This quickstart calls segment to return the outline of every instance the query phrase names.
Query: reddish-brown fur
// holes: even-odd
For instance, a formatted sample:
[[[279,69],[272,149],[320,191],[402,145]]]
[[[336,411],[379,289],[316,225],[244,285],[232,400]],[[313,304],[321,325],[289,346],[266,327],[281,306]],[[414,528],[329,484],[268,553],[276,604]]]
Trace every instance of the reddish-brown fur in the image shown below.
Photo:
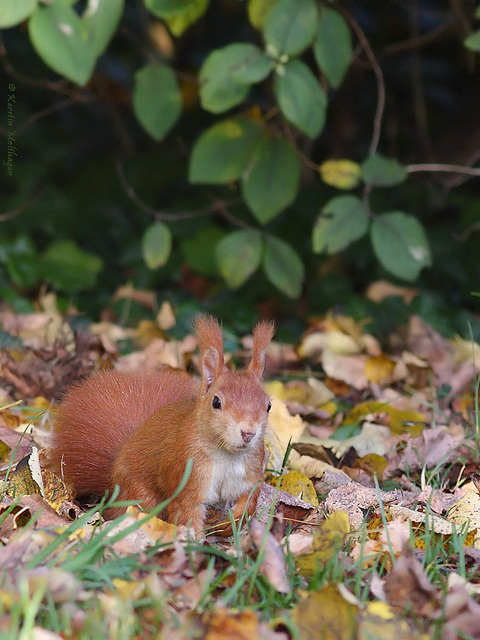
[[[261,384],[266,349],[273,335],[273,325],[264,321],[255,327],[253,355],[249,367],[235,374],[224,366],[222,333],[217,320],[210,316],[202,315],[195,320],[195,331],[201,353],[201,385],[185,373],[173,371],[127,374],[111,371],[96,373],[71,388],[60,406],[48,457],[51,466],[78,495],[92,494],[101,495],[119,485],[119,499],[134,500],[148,510],[172,495],[182,479],[188,459],[193,459],[192,471],[185,488],[168,506],[163,516],[172,522],[192,525],[197,532],[207,524],[226,520],[226,507],[232,507],[235,519],[254,512],[259,491],[258,484],[263,480],[264,434],[267,423],[268,399]],[[110,517],[119,512],[111,510]]]

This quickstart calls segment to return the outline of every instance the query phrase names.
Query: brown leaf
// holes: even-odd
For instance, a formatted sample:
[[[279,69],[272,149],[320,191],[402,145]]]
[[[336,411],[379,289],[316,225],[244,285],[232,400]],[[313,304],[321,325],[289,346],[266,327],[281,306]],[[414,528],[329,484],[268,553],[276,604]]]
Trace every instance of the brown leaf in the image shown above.
[[[31,436],[27,434],[19,433],[8,427],[0,425],[0,441],[4,443],[9,448],[11,455],[8,455],[5,460],[0,461],[0,469],[6,471],[12,463],[12,457],[13,455],[13,462],[17,463],[31,452],[32,440]]]
[[[463,435],[460,431],[452,432],[441,425],[432,429],[424,429],[421,435],[417,437],[408,439],[406,447],[402,450],[386,456],[389,463],[384,472],[384,478],[388,479],[407,468],[412,472],[418,472],[425,467],[427,469],[433,468],[440,463],[445,464],[452,460],[458,455],[457,450],[463,439]]]
[[[239,612],[217,607],[207,618],[208,629],[204,639],[207,640],[257,640],[259,637],[259,626],[257,614],[252,609],[245,609]]]
[[[263,553],[260,565],[260,571],[270,584],[280,593],[290,593],[291,588],[287,578],[287,573],[284,554],[281,546],[272,533],[268,531],[266,526],[258,521],[253,519],[250,523],[249,528],[250,539],[257,551],[263,548]]]
[[[275,503],[275,513],[282,513],[286,526],[290,522],[295,523],[304,521],[307,517],[318,512],[312,505],[289,494],[273,487],[263,482],[257,504],[257,514],[261,514],[259,518],[259,522],[266,522],[273,503]]]
[[[191,610],[196,608],[210,582],[216,577],[209,568],[207,569],[203,569],[187,580],[178,588],[174,591],[175,607],[176,610],[185,609]]]
[[[480,604],[475,601],[469,594],[465,586],[459,585],[453,585],[449,590],[445,599],[445,613],[446,623],[444,629],[443,640],[457,640],[458,637],[480,638]]]
[[[408,608],[421,616],[433,616],[440,607],[440,591],[431,584],[421,564],[410,547],[405,546],[391,572],[386,578],[384,588],[388,603],[400,613]]]
[[[412,299],[417,296],[420,290],[409,287],[401,287],[393,284],[387,281],[380,280],[370,284],[366,292],[366,297],[376,302],[380,302],[386,298],[394,296],[402,298],[406,304],[410,303]]]

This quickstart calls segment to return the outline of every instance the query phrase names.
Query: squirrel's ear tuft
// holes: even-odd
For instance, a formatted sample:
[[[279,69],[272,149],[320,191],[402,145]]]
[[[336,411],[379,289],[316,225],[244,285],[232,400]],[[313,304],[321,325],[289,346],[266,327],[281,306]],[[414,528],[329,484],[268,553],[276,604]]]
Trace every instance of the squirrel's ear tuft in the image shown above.
[[[207,314],[198,314],[194,320],[194,326],[195,334],[201,354],[201,369],[203,381],[202,385],[203,390],[206,394],[214,379],[218,377],[224,368],[223,337],[220,325],[216,318]]]
[[[265,352],[268,345],[272,340],[275,330],[275,326],[273,322],[267,321],[263,321],[256,325],[253,331],[253,355],[248,370],[252,372],[260,378],[263,373],[265,361]]]

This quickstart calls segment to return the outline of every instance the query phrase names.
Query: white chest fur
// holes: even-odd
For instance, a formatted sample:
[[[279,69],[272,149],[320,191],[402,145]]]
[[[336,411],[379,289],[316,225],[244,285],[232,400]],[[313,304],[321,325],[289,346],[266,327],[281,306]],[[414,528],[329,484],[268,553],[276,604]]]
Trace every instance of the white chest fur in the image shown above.
[[[233,456],[226,454],[220,453],[215,457],[210,485],[205,501],[206,505],[222,505],[226,507],[232,506],[237,499],[248,490],[249,485],[245,480],[245,463],[246,461],[244,456]]]

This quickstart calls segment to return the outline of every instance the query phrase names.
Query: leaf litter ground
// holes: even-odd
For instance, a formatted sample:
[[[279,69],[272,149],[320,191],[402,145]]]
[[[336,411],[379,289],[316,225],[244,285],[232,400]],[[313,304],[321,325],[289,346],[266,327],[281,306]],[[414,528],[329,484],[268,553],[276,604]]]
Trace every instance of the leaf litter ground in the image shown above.
[[[107,322],[91,326],[87,333],[73,335],[50,299],[41,313],[21,316],[2,311],[0,458],[4,478],[0,508],[1,638],[151,638],[342,638],[480,637],[479,579],[480,555],[479,437],[478,388],[475,363],[480,363],[479,346],[465,340],[447,340],[415,316],[383,346],[350,318],[332,314],[312,322],[297,346],[273,343],[268,352],[266,388],[273,403],[267,446],[270,455],[255,520],[226,541],[211,534],[200,540],[131,506],[123,518],[105,523],[96,509],[72,501],[60,480],[42,468],[43,453],[54,418],[59,392],[72,380],[96,367],[114,365],[120,369],[145,369],[161,365],[196,369],[195,341],[190,334],[178,342],[168,337],[175,318],[172,310],[164,307],[155,322],[143,322],[131,331]],[[230,358],[235,365],[248,355],[252,340],[247,336]],[[119,346],[129,340],[139,348],[119,357]]]

